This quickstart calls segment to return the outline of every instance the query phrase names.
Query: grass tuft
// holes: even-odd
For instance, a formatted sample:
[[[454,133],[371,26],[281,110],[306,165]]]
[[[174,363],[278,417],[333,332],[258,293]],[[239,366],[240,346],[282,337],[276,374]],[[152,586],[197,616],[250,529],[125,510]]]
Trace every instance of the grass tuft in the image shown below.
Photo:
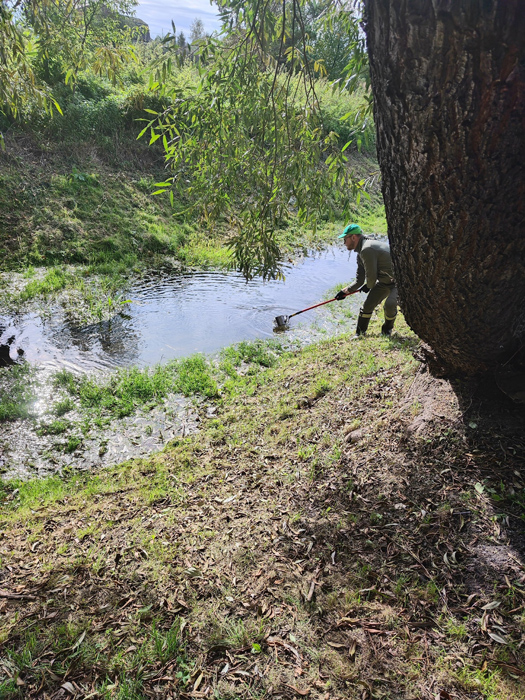
[[[33,389],[31,382],[34,376],[34,369],[26,363],[7,367],[0,367],[0,421],[12,420],[29,418],[32,414],[32,405],[35,400]]]

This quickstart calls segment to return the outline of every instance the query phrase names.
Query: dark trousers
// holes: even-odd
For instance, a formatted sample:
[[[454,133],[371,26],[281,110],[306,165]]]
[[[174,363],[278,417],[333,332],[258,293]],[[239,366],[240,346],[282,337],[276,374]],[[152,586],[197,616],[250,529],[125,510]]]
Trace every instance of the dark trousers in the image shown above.
[[[378,282],[369,292],[363,305],[360,315],[364,318],[371,318],[373,312],[376,307],[380,305],[383,300],[385,300],[384,307],[384,311],[385,321],[390,321],[396,318],[397,312],[398,293],[395,284],[386,284]]]

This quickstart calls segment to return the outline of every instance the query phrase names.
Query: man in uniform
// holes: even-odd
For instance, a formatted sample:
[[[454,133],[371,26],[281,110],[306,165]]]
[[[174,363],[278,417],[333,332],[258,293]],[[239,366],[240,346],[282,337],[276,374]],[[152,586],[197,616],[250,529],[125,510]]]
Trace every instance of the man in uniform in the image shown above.
[[[337,238],[343,239],[345,247],[350,251],[356,250],[357,256],[357,273],[354,283],[338,292],[335,298],[340,301],[350,294],[358,290],[367,292],[367,297],[359,313],[356,331],[357,336],[363,335],[367,330],[374,309],[384,300],[384,313],[385,321],[382,326],[381,333],[388,336],[392,331],[397,313],[397,290],[394,279],[389,245],[387,241],[378,241],[363,235],[361,228],[356,224],[349,224]]]

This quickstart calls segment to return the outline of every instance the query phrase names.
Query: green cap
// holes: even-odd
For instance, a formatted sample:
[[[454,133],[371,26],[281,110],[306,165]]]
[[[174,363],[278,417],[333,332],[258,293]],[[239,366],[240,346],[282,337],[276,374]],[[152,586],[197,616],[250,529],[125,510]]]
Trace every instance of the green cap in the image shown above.
[[[362,230],[360,226],[356,224],[348,224],[343,231],[338,237],[340,240],[348,235],[362,235]]]

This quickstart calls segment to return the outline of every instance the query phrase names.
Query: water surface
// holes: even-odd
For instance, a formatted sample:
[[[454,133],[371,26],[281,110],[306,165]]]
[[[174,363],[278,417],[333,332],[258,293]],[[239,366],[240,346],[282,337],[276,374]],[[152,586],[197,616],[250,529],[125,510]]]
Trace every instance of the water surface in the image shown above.
[[[346,249],[335,246],[322,252],[311,253],[296,264],[287,268],[285,280],[264,282],[259,278],[247,282],[238,272],[198,271],[151,274],[132,285],[123,293],[131,302],[110,320],[82,327],[69,324],[60,309],[45,317],[36,313],[0,318],[3,329],[0,342],[15,337],[11,354],[15,354],[17,348],[23,349],[25,359],[33,365],[50,370],[66,368],[76,372],[82,372],[134,365],[142,367],[201,352],[208,354],[239,341],[272,337],[274,316],[287,315],[323,300],[334,285],[349,282],[355,274],[355,256],[351,257]],[[292,319],[291,327],[311,323],[327,312],[328,305]]]
[[[273,321],[276,315],[287,315],[323,300],[336,284],[349,282],[355,272],[355,260],[345,249],[335,247],[321,253],[313,253],[288,268],[285,281],[262,282],[261,278],[246,282],[240,274],[214,271],[157,273],[134,283],[124,294],[132,301],[109,321],[78,327],[67,320],[65,312],[58,303],[44,311],[0,316],[0,343],[7,357],[27,360],[36,370],[32,419],[3,423],[0,444],[0,479],[42,477],[69,467],[89,470],[118,463],[128,458],[143,456],[160,449],[172,439],[195,432],[199,423],[199,406],[192,400],[171,394],[158,406],[122,419],[116,419],[104,428],[91,427],[87,434],[81,428],[83,415],[75,410],[66,413],[67,431],[59,435],[38,433],[37,426],[55,421],[54,404],[59,397],[52,381],[53,371],[65,368],[77,373],[107,373],[119,367],[135,365],[143,367],[199,352],[210,354],[239,341],[273,337]],[[352,298],[324,306],[293,318],[285,337],[305,343],[341,327],[331,311],[334,307],[356,308],[359,300]],[[65,447],[70,436],[82,439],[71,454]]]

